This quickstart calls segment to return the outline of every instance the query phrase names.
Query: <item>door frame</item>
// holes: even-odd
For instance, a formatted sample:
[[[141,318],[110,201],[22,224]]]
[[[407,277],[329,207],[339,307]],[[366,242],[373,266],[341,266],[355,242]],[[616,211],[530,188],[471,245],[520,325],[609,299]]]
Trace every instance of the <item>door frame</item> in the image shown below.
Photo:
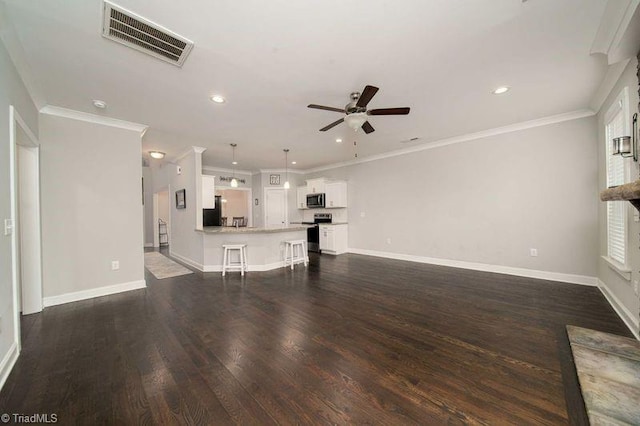
[[[264,226],[267,227],[267,215],[268,207],[267,202],[268,198],[267,193],[271,191],[284,191],[284,210],[285,222],[284,226],[289,226],[288,197],[288,190],[282,187],[264,187],[263,191],[264,199]]]
[[[39,141],[14,106],[10,104],[9,113],[10,151],[9,159],[10,167],[10,187],[11,223],[12,227],[11,235],[12,270],[14,321],[14,339],[19,354],[21,350],[20,321],[21,311],[22,285],[19,281],[18,269],[22,263],[20,248],[18,241],[19,236],[16,225],[19,221],[18,190],[18,171],[17,154],[18,146],[22,146],[33,150],[36,160],[34,184],[33,192],[35,196],[34,202],[37,226],[34,231],[38,242],[31,254],[35,258],[33,263],[38,270],[36,274],[36,279],[29,291],[36,300],[36,304],[41,308],[37,312],[42,311],[42,246],[40,188],[40,146]],[[27,145],[19,145],[17,139],[18,125],[27,137]]]

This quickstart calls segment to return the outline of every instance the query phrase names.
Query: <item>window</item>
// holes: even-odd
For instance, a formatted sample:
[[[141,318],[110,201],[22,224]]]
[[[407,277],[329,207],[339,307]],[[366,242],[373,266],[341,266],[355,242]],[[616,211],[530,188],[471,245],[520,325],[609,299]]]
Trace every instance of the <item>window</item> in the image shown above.
[[[630,134],[628,119],[629,103],[628,88],[625,87],[608,111],[605,117],[606,171],[606,186],[610,187],[623,184],[627,181],[629,165],[628,160],[618,155],[611,155],[613,138]],[[628,203],[617,201],[608,201],[607,206],[607,222],[608,258],[626,269],[627,261],[627,213]]]

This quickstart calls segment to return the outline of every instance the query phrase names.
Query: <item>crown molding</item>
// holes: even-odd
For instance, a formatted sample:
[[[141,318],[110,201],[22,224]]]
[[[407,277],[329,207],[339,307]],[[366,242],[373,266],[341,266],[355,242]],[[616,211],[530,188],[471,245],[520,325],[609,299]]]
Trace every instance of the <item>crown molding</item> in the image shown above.
[[[607,2],[598,30],[591,47],[590,54],[598,53],[603,54],[607,57],[608,64],[613,64],[625,59],[631,58],[637,54],[637,40],[640,33],[640,23],[637,19],[633,20],[636,10],[640,4],[640,0],[617,0]]]
[[[190,147],[170,160],[166,161],[171,164],[181,160],[190,154],[194,152],[192,148]]]
[[[609,66],[605,75],[600,85],[593,96],[589,107],[594,111],[599,112],[607,98],[613,89],[629,63],[632,59],[625,59],[627,60],[620,61],[610,65]]]
[[[47,105],[40,109],[39,113],[87,122],[139,132],[141,135],[149,126],[141,124],[88,113],[50,105]]]
[[[219,172],[224,173],[233,173],[234,171],[233,169],[222,168],[218,167],[210,166],[202,166],[202,171],[205,171],[213,173]],[[254,174],[252,171],[235,169],[235,174],[236,173],[239,174],[248,175],[250,176]]]
[[[176,156],[171,158],[172,159],[165,161],[170,164],[171,164],[181,160],[187,156],[192,153],[201,154],[208,148],[199,147],[195,146],[191,146]]]
[[[261,169],[260,168],[259,173],[283,173],[302,174],[306,174],[306,171],[294,169]]]
[[[489,137],[533,128],[589,117],[597,114],[592,110],[586,109],[554,115],[537,119],[481,131],[424,143],[424,144],[408,148],[401,149],[366,157],[309,169],[303,172],[306,174],[374,161],[404,155],[454,144],[472,141]]]

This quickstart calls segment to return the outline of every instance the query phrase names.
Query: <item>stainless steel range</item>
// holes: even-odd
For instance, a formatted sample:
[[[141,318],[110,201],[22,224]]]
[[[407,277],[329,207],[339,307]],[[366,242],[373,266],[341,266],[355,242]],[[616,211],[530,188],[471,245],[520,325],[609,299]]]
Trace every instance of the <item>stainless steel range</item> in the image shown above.
[[[307,229],[308,250],[315,252],[320,252],[319,241],[319,223],[332,223],[332,213],[314,213],[314,222],[303,222],[303,224],[316,225]]]

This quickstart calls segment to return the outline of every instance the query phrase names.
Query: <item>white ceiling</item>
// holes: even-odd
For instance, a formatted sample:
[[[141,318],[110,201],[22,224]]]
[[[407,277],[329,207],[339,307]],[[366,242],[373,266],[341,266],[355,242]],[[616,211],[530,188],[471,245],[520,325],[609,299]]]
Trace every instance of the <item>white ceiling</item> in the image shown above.
[[[295,168],[304,169],[349,160],[354,156],[353,140],[358,142],[358,158],[454,136],[586,108],[608,69],[605,56],[588,54],[606,5],[606,0],[401,0],[310,0],[306,1],[222,0],[117,0],[113,2],[196,42],[182,69],[101,37],[102,2],[98,0],[3,0],[20,42],[34,82],[48,104],[150,125],[143,141],[143,153],[154,148],[176,156],[192,145],[206,147],[203,164],[230,168],[231,142],[237,143],[238,168],[248,170],[284,167],[283,148],[291,148],[289,159],[298,161]],[[317,130],[342,116],[337,113],[305,108],[308,103],[344,107],[351,91],[360,91],[367,83],[381,88],[368,108],[411,106],[410,116],[370,117],[375,133],[352,132],[344,123],[324,133]],[[508,84],[513,90],[502,96],[491,95],[491,89]],[[215,92],[229,99],[224,105],[213,104],[208,97]],[[108,102],[105,112],[92,107],[92,98]],[[418,142],[399,143],[413,137],[421,137]],[[340,145],[334,142],[338,136],[346,141]]]

